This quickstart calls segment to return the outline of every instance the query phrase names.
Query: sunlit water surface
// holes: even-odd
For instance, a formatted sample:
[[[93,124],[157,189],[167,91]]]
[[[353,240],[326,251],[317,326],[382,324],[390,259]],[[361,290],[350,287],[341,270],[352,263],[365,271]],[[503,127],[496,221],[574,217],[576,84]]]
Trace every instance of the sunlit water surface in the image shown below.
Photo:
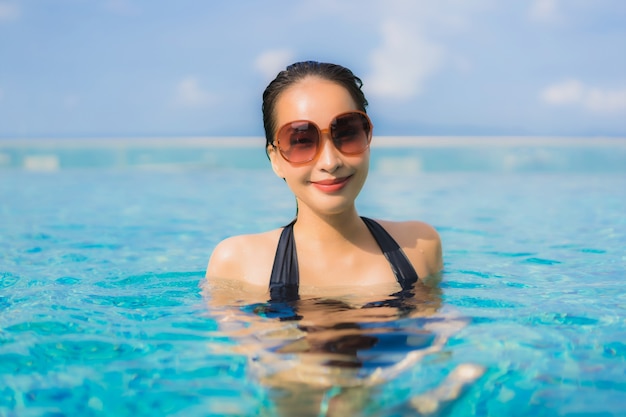
[[[394,174],[373,172],[358,202],[361,215],[389,219],[421,219],[434,225],[444,239],[445,271],[439,289],[421,289],[408,313],[389,307],[362,312],[366,300],[350,300],[349,293],[326,301],[307,296],[297,308],[269,306],[262,299],[252,302],[241,295],[228,307],[215,307],[199,287],[210,252],[217,242],[232,234],[260,231],[286,224],[294,214],[294,202],[285,184],[268,170],[185,170],[177,172],[72,169],[48,174],[6,169],[0,175],[0,416],[78,415],[137,416],[145,415],[224,416],[270,414],[282,407],[290,411],[329,407],[333,398],[343,397],[364,415],[389,416],[416,415],[413,399],[438,387],[457,366],[468,363],[483,367],[486,373],[434,414],[455,416],[478,415],[504,416],[625,415],[626,369],[626,176],[622,173],[591,174],[553,173],[498,174],[484,173]],[[345,388],[311,384],[311,397],[302,396],[295,405],[289,402],[298,381],[284,387],[270,376],[313,357],[297,341],[305,335],[320,335],[305,326],[322,323],[329,318],[320,346],[342,349],[338,365],[313,358],[317,373],[333,368]],[[409,352],[424,350],[424,357],[401,368],[395,376],[363,390],[357,386],[380,368],[391,368]],[[339,347],[338,339],[348,331],[359,346]],[[299,311],[316,317],[305,324],[291,317]],[[358,285],[358,277],[346,277],[346,286]],[[390,300],[389,292],[368,300]],[[351,358],[361,362],[351,367],[343,363]]]

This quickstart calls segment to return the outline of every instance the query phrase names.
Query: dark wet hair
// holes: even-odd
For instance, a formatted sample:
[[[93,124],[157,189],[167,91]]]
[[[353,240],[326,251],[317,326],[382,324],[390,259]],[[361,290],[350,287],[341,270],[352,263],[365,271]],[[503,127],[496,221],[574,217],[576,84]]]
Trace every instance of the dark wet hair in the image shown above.
[[[264,128],[266,139],[266,151],[268,146],[272,144],[277,127],[274,113],[277,100],[283,91],[300,81],[310,76],[313,76],[337,83],[347,90],[356,104],[358,110],[365,112],[368,103],[361,88],[363,83],[359,77],[355,76],[351,70],[340,65],[313,61],[305,61],[292,64],[278,74],[276,78],[268,85],[263,94],[263,102],[262,107]]]

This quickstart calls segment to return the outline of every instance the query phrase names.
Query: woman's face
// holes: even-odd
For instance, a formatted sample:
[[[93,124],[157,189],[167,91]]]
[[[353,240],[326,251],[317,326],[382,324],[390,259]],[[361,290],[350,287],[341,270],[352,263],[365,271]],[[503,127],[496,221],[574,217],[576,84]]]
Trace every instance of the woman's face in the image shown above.
[[[369,148],[357,155],[344,155],[334,145],[328,133],[324,132],[320,141],[320,150],[315,160],[302,164],[292,164],[283,158],[278,149],[270,147],[268,150],[274,171],[280,177],[284,179],[298,200],[299,213],[308,208],[320,214],[337,214],[353,208],[354,202],[366,179],[369,165]],[[346,89],[337,83],[316,77],[307,77],[283,91],[277,100],[274,115],[278,129],[287,123],[298,120],[306,120],[314,122],[321,129],[327,129],[334,118],[341,113],[358,110],[357,106]]]

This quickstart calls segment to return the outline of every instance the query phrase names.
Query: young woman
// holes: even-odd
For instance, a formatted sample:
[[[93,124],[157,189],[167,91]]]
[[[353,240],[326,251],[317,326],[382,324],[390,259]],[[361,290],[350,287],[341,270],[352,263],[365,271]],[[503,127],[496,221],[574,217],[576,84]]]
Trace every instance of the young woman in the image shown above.
[[[366,113],[367,102],[361,89],[362,81],[348,69],[338,65],[308,61],[296,63],[286,68],[267,87],[263,96],[263,115],[266,138],[266,151],[275,174],[284,180],[296,197],[297,217],[285,227],[263,233],[231,237],[218,244],[209,261],[204,286],[208,291],[213,314],[226,334],[242,342],[227,348],[249,355],[251,373],[276,394],[272,402],[279,415],[355,415],[372,402],[374,387],[393,379],[429,354],[440,350],[452,334],[465,325],[465,320],[440,310],[442,303],[439,289],[426,281],[438,282],[443,263],[440,237],[432,227],[419,221],[392,222],[359,217],[354,203],[367,178],[373,125]],[[429,412],[458,397],[463,388],[482,375],[483,369],[472,365],[460,365],[437,389],[410,399],[412,409]],[[397,327],[397,319],[419,320]]]
[[[399,290],[411,288],[418,279],[423,280],[437,275],[443,267],[440,237],[433,227],[418,221],[376,221],[358,216],[355,201],[367,178],[373,125],[366,113],[367,101],[361,89],[362,81],[348,69],[339,65],[309,61],[291,64],[269,84],[263,95],[263,116],[266,139],[266,149],[273,171],[286,182],[297,199],[297,217],[286,227],[262,233],[231,237],[219,243],[211,256],[206,273],[207,279],[217,278],[241,281],[261,291],[269,291],[272,299],[282,300],[297,299],[300,293],[308,291],[323,292],[338,286],[360,289],[375,285],[394,284]]]

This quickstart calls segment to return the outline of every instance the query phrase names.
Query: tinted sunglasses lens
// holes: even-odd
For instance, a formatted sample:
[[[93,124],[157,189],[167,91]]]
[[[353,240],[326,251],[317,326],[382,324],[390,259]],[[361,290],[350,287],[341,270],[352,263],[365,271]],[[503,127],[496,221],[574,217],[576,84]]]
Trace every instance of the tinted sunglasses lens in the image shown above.
[[[289,123],[281,128],[277,136],[279,149],[284,158],[290,162],[298,163],[311,161],[315,157],[320,137],[319,129],[313,123],[303,121]]]
[[[354,112],[338,116],[331,124],[331,134],[336,147],[344,154],[357,154],[366,150],[369,144],[371,136],[370,133],[371,129],[371,125],[367,117],[363,114]]]

